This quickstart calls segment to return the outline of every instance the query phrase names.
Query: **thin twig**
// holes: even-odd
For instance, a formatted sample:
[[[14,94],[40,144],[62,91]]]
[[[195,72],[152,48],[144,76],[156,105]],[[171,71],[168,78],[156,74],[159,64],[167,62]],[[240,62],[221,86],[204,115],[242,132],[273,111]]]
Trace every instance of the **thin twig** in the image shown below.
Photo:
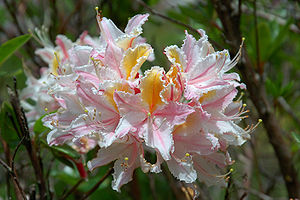
[[[137,0],[137,2],[145,8],[152,14],[164,19],[178,25],[182,26],[195,33],[196,34],[201,36],[201,35],[198,30],[189,25],[177,20],[162,14],[157,11],[153,9],[144,2],[141,0]],[[210,39],[211,43],[218,48],[222,47],[217,42]],[[217,25],[216,23],[216,28],[220,28]]]
[[[290,106],[282,96],[281,96],[277,99],[282,108],[295,120],[296,124],[298,124],[300,127],[300,120],[294,112],[292,108]]]
[[[263,67],[260,63],[260,56],[259,39],[258,29],[257,20],[257,15],[256,0],[254,0],[253,3],[254,10],[253,11],[254,19],[255,33],[256,55],[256,62],[258,71],[261,76],[263,73]]]
[[[11,168],[13,172],[14,170],[14,163],[15,157],[17,153],[18,150],[23,142],[23,141],[25,137],[22,137],[22,138],[19,142],[13,154],[12,160],[11,163]]]
[[[34,169],[37,182],[39,188],[40,196],[41,199],[46,199],[47,193],[46,183],[44,177],[42,163],[37,154],[37,150],[35,146],[32,145],[31,139],[26,117],[23,109],[20,104],[19,95],[18,97],[16,78],[14,78],[14,87],[13,91],[12,89],[8,87],[8,92],[10,97],[10,101],[13,107],[21,132],[21,136],[24,137],[23,144],[25,147],[27,151],[32,164],[33,168]]]
[[[15,191],[17,195],[16,194],[17,198],[20,194],[24,200],[26,200],[26,197],[24,192],[21,186],[20,185],[20,184],[15,173],[12,169],[12,168],[7,165],[2,159],[0,159],[0,163],[7,171],[11,176],[18,189],[18,192],[17,190]]]
[[[80,179],[73,187],[60,198],[60,200],[64,200],[68,198],[67,197],[73,193],[84,180],[85,179]]]
[[[96,185],[95,183],[95,186],[86,193],[85,194],[81,199],[82,200],[87,199],[87,197],[88,197],[94,192],[98,189],[98,188],[104,181],[113,171],[113,168],[110,168],[106,173],[99,181]]]

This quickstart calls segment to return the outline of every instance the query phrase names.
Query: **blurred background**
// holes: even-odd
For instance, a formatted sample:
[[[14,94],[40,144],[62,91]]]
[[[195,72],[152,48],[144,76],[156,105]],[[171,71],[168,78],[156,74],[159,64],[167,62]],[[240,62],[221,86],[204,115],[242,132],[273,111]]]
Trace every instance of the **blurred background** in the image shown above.
[[[300,196],[300,191],[300,50],[300,2],[289,0],[236,0],[232,1],[204,0],[100,0],[0,0],[0,43],[2,44],[8,40],[27,33],[43,26],[48,28],[49,39],[54,43],[57,34],[64,34],[74,42],[83,31],[87,30],[91,36],[98,37],[99,31],[95,16],[95,6],[102,10],[103,16],[112,19],[121,30],[125,28],[129,18],[139,13],[150,13],[150,18],[143,27],[143,35],[155,50],[155,61],[143,64],[144,70],[154,65],[159,65],[167,69],[169,64],[163,51],[166,46],[174,44],[181,46],[185,37],[184,29],[199,39],[199,35],[195,33],[195,29],[204,29],[216,50],[229,49],[232,57],[236,54],[242,37],[245,37],[243,56],[240,63],[234,70],[240,74],[248,89],[242,98],[250,111],[248,118],[242,122],[244,127],[256,123],[259,118],[263,119],[263,123],[259,125],[253,133],[251,139],[241,147],[231,147],[230,151],[235,162],[232,167],[234,170],[230,176],[227,188],[221,188],[216,186],[208,187],[199,183],[200,194],[199,199],[209,200],[218,199],[284,199]],[[112,176],[106,180],[88,199],[186,199],[190,198],[168,171],[161,174],[143,174],[139,168],[134,175],[134,180],[123,187],[121,194],[114,191],[110,187]],[[37,144],[43,163],[45,175],[50,192],[49,199],[59,199],[81,179],[75,167],[62,157],[59,150],[48,148],[41,139]],[[37,78],[40,68],[48,66],[33,52],[42,46],[32,38],[28,42],[8,59],[0,65],[0,104],[8,100],[7,85],[13,86],[13,77],[16,77],[18,90],[24,88],[26,79],[21,65],[25,64]],[[0,159],[5,160],[8,153],[12,154],[18,143],[19,139],[7,118],[4,103],[1,110],[1,133]],[[15,160],[15,166],[21,184],[26,191],[35,191],[36,185],[32,168],[24,147],[20,148]],[[105,173],[108,167],[103,167],[90,174],[88,180],[81,183],[67,199],[80,199]],[[5,169],[0,166],[0,199],[16,198],[14,194],[14,187]],[[95,151],[89,152],[88,157],[93,157]]]

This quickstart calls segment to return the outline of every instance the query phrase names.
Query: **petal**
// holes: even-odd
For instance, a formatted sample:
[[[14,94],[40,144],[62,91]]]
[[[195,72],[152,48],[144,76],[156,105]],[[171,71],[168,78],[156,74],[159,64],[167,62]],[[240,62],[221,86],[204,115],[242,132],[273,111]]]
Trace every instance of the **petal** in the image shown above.
[[[136,36],[140,34],[141,34],[142,30],[141,27],[148,19],[149,15],[148,13],[146,14],[140,14],[136,15],[129,20],[127,25],[125,29],[125,33],[132,34]]]
[[[203,182],[209,186],[218,184],[216,185],[226,186],[225,177],[227,176],[222,175],[221,168],[220,170],[221,163],[223,163],[222,168],[227,165],[226,164],[225,156],[220,156],[218,161],[216,160],[211,159],[210,156],[213,157],[221,153],[216,153],[208,156],[201,156],[195,155],[193,156],[194,168],[197,170],[198,176],[199,181]],[[217,161],[217,163],[215,162],[213,161]]]
[[[98,151],[97,156],[97,157],[87,163],[87,165],[90,171],[94,170],[96,168],[107,164],[111,162],[116,159],[120,158],[125,151],[125,150],[129,148],[131,144],[119,143],[115,143],[110,146],[106,148],[102,148]]]
[[[158,110],[156,110],[153,114],[153,116],[158,117],[160,117],[167,121],[171,126],[178,125],[184,123],[188,115],[194,112],[194,109],[188,105],[175,102],[170,102],[162,108]]]
[[[170,153],[174,150],[173,148],[173,144],[174,144],[171,132],[172,132],[172,128],[168,123],[161,119],[157,118],[155,120],[156,123],[153,123],[154,119],[153,121],[150,116],[147,123],[145,123],[142,130],[143,136],[145,140],[145,144],[150,147],[153,148],[157,149],[164,159],[167,160],[171,159],[171,157]]]
[[[122,55],[123,55],[122,49],[117,46],[112,42],[108,42],[105,54],[104,60],[104,64],[108,66],[113,70],[116,71],[120,78],[123,78],[122,75],[120,68],[120,63],[122,59]]]
[[[175,45],[173,45],[166,48],[165,49],[165,53],[171,63],[175,66],[179,67],[181,70],[182,72],[186,67],[186,57],[183,51]]]
[[[104,37],[105,41],[108,42],[115,42],[115,40],[124,34],[121,30],[119,30],[116,26],[111,20],[104,17],[102,19],[98,19],[98,24],[101,31],[101,37]]]
[[[71,40],[69,40],[66,36],[62,35],[58,35],[56,38],[56,41],[55,42],[57,46],[59,46],[65,58],[68,58],[69,57],[68,50],[72,48],[73,44]]]
[[[164,71],[163,68],[158,67],[156,66],[145,72],[145,76],[141,79],[140,87],[141,91],[141,97],[144,103],[145,102],[149,107],[149,112],[152,113],[157,107],[158,106],[163,104],[162,98],[161,97],[161,93],[164,88],[163,83],[164,85],[164,81],[162,79]]]
[[[188,161],[184,160],[186,158],[180,160],[174,157],[171,158],[173,159],[168,160],[167,163],[168,167],[170,171],[173,175],[174,176],[181,181],[183,181],[187,183],[191,183],[197,180],[197,173],[193,167],[193,165],[192,161]]]
[[[148,57],[153,51],[153,50],[150,45],[146,44],[141,44],[137,46],[134,49],[130,48],[126,51],[125,52],[123,58],[121,62],[121,69],[123,70],[123,74],[125,78],[130,80],[135,78],[142,64],[146,61]]]
[[[112,188],[117,191],[120,192],[120,189],[122,185],[126,184],[132,180],[133,173],[134,169],[135,171],[136,165],[131,166],[125,169],[124,168],[122,165],[124,161],[123,159],[118,159],[114,164],[114,171],[113,175]]]

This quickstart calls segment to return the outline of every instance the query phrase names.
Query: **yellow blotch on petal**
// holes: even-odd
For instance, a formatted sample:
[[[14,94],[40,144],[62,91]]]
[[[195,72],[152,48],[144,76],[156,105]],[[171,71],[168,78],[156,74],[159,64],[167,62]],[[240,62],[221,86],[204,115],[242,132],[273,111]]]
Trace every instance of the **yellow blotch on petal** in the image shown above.
[[[132,46],[132,44],[134,41],[136,37],[123,37],[125,38],[121,38],[116,42],[117,44],[117,46],[121,48],[125,51]]]
[[[186,133],[192,132],[193,128],[198,125],[199,121],[198,122],[199,118],[198,118],[196,113],[193,113],[189,115],[186,120],[185,123],[184,123],[180,125],[175,126],[173,133],[174,134],[183,133],[181,132]]]
[[[210,91],[208,91],[208,92],[203,94],[199,99],[200,104],[201,103],[206,100],[210,100],[212,98],[216,95],[216,91],[214,90]]]
[[[150,46],[150,45],[145,44],[137,46],[133,49],[128,49],[125,53],[125,55],[121,63],[121,66],[123,70],[125,76],[127,80],[130,79],[134,79],[139,70],[141,66],[146,60],[152,51],[152,49]]]
[[[120,91],[132,93],[131,92],[130,86],[126,83],[115,82],[117,83],[113,83],[110,87],[107,87],[104,93],[104,96],[105,94],[107,99],[110,103],[110,104],[114,106],[117,111],[118,111],[117,105],[116,104],[113,98],[115,90],[116,91]]]
[[[182,71],[183,69],[183,68],[179,53],[176,48],[169,48],[166,53],[170,60],[172,60],[172,58],[175,62],[175,63],[179,64],[179,65]]]
[[[149,112],[152,113],[157,107],[159,105],[163,104],[163,102],[160,96],[161,91],[164,89],[163,84],[164,86],[164,82],[162,79],[163,73],[163,69],[158,67],[154,67],[150,69],[152,70],[146,72],[145,76],[141,81],[140,90],[141,88],[141,95],[142,99],[145,103],[149,105]]]
[[[59,54],[55,52],[54,55],[52,62],[52,72],[54,75],[58,75],[58,72],[57,71],[59,67],[60,57],[59,59]]]

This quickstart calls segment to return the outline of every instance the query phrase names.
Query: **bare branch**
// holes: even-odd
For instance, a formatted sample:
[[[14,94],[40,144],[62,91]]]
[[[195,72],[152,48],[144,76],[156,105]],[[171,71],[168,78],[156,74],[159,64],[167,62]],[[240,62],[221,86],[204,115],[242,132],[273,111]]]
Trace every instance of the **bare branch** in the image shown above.
[[[201,36],[201,35],[198,30],[189,25],[177,20],[162,14],[157,11],[153,9],[144,2],[141,0],[137,0],[137,2],[150,12],[152,14],[159,17],[171,22],[178,25],[182,26],[186,28],[192,32],[196,34]],[[216,41],[210,40],[212,44],[219,48],[222,45],[219,45]],[[220,30],[218,26],[216,26],[219,30]]]
[[[293,118],[298,125],[300,125],[300,120],[294,112],[292,108],[290,106],[282,96],[281,96],[277,99],[282,108]]]
[[[73,193],[74,192],[75,192],[78,187],[84,180],[85,179],[80,179],[73,187],[60,198],[60,200],[64,200],[68,198],[67,197]]]
[[[113,168],[110,168],[106,173],[99,181],[96,185],[95,183],[95,186],[86,193],[85,194],[81,199],[82,200],[87,199],[87,197],[88,197],[94,192],[98,189],[98,188],[104,181],[113,171]]]
[[[2,159],[0,159],[0,163],[7,171],[11,176],[13,180],[17,187],[16,191],[15,189],[16,195],[16,197],[19,199],[24,198],[22,199],[26,200],[26,197],[24,192],[21,186],[20,185],[20,184],[15,173],[12,169],[12,168],[7,165]]]

